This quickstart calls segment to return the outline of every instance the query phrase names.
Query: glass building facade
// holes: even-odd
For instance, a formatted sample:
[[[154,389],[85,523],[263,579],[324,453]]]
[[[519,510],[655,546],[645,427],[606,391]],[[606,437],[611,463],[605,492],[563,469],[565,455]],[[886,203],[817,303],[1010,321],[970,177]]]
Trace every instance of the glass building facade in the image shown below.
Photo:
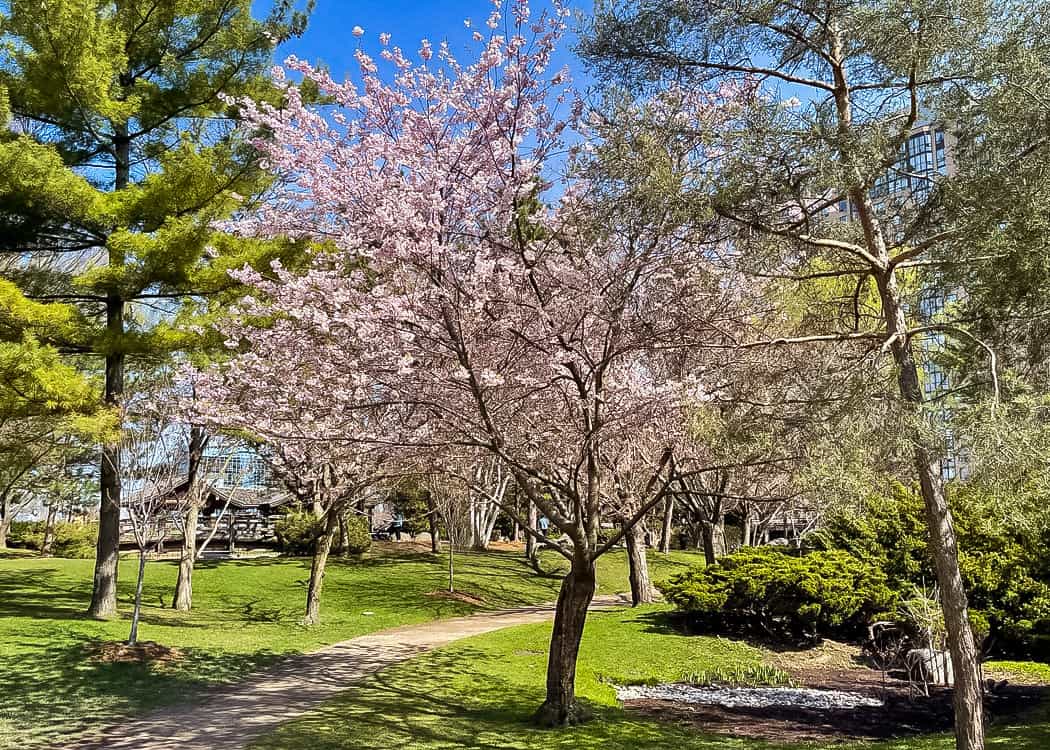
[[[915,127],[900,148],[894,162],[874,182],[869,192],[884,221],[890,222],[894,241],[904,241],[903,219],[907,211],[921,206],[928,198],[938,178],[952,173],[952,167],[950,143],[943,127],[937,124],[925,124]],[[937,353],[943,351],[946,342],[942,334],[929,334],[922,339],[916,353],[921,363],[925,399],[938,413],[944,426],[945,456],[940,464],[943,478],[952,479],[965,475],[965,462],[956,447],[954,438],[947,426],[950,417],[946,397],[951,387],[947,373],[937,361]],[[926,324],[934,322],[949,305],[958,300],[958,294],[929,289],[919,300],[918,317]],[[825,212],[827,221],[848,222],[856,218],[851,202],[842,198]]]

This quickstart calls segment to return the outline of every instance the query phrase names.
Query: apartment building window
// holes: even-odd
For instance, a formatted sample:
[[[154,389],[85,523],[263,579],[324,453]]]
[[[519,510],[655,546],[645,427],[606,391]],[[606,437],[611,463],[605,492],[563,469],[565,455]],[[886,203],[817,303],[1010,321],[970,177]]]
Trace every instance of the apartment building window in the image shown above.
[[[924,391],[927,397],[932,397],[944,391],[947,386],[947,377],[944,371],[937,365],[931,362],[927,362],[924,367],[925,373]]]

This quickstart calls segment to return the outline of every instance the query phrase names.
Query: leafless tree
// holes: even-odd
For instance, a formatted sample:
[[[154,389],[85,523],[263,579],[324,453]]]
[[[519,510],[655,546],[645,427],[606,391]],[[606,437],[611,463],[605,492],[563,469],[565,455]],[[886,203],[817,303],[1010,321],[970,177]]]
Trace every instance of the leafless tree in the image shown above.
[[[181,473],[181,464],[187,450],[182,431],[158,418],[139,417],[127,420],[120,447],[122,480],[124,486],[137,488],[128,493],[122,507],[138,551],[138,569],[131,629],[128,641],[129,645],[135,645],[138,639],[142,594],[147,559],[150,548],[161,546],[183,512],[188,495],[171,492]]]

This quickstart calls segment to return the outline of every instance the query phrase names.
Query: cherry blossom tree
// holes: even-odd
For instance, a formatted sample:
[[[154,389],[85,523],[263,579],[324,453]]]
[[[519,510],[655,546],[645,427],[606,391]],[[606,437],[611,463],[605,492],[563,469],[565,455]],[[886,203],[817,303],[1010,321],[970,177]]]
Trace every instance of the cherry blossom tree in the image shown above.
[[[368,429],[379,429],[387,417],[382,407],[344,411],[332,409],[315,374],[317,363],[305,355],[313,350],[304,335],[297,350],[288,346],[288,326],[278,321],[269,326],[267,336],[257,336],[253,351],[199,373],[189,372],[195,396],[185,408],[192,410],[194,420],[213,428],[240,433],[257,444],[271,471],[296,498],[300,506],[312,510],[320,529],[314,548],[303,624],[314,625],[321,621],[320,605],[327,562],[346,513],[361,510],[366,495],[388,478],[389,451],[359,438]],[[231,317],[229,329],[244,331],[247,323]]]
[[[276,436],[298,419],[333,440],[365,449],[409,452],[476,451],[498,462],[561,537],[558,541],[529,523],[470,470],[462,477],[472,493],[502,507],[530,534],[570,561],[557,604],[548,664],[546,700],[536,717],[544,725],[572,724],[584,718],[574,694],[575,666],[586,614],[595,590],[595,560],[617,544],[663,497],[685,435],[687,407],[708,397],[694,368],[670,367],[675,352],[700,352],[709,341],[723,342],[737,294],[710,272],[703,223],[683,228],[680,216],[584,179],[557,176],[558,167],[577,175],[588,154],[568,157],[583,108],[550,62],[568,11],[560,6],[534,19],[525,0],[514,1],[505,20],[499,4],[475,37],[478,54],[468,65],[455,58],[448,46],[422,43],[415,63],[381,34],[379,60],[358,49],[359,81],[336,82],[324,71],[292,58],[286,67],[315,85],[334,107],[309,107],[289,82],[283,106],[241,102],[269,167],[284,178],[275,200],[229,227],[247,236],[307,238],[318,246],[309,269],[295,273],[276,265],[269,274],[240,270],[236,278],[256,290],[232,317],[227,331],[233,359],[223,366],[223,385],[213,396],[216,416],[234,399],[229,385],[270,394],[267,408],[250,410]],[[616,530],[600,539],[602,518],[616,518]]]

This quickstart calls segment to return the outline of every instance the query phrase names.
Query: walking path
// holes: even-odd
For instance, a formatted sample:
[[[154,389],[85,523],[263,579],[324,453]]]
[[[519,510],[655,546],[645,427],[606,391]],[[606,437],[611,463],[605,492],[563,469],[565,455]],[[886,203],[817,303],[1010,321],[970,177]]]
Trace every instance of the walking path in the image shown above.
[[[357,637],[311,653],[290,657],[268,670],[249,676],[246,680],[210,691],[203,701],[168,707],[108,728],[68,746],[65,750],[240,750],[279,725],[304,714],[381,669],[456,640],[512,626],[542,622],[553,618],[553,605],[515,609],[423,623]],[[592,604],[593,609],[607,609],[626,602],[621,596],[600,596]]]

